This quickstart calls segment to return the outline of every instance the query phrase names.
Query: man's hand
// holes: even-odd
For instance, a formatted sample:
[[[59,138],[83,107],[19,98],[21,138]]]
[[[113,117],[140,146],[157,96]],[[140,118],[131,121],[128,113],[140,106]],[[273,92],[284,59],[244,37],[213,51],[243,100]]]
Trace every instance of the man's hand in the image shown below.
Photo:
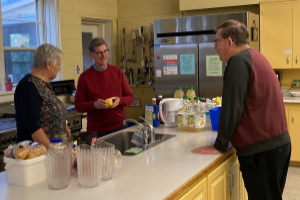
[[[71,131],[67,124],[66,125],[66,131],[68,135],[69,141],[71,138]]]
[[[94,102],[94,107],[97,109],[107,109],[108,107],[108,106],[105,100],[99,99],[98,100]]]
[[[193,150],[192,149],[192,153],[203,154],[220,154],[222,153],[217,150],[211,145],[210,146],[200,147]]]
[[[113,101],[113,106],[112,104],[111,108],[114,108],[118,106],[120,102],[120,98],[118,97],[111,97],[110,99],[114,100]]]

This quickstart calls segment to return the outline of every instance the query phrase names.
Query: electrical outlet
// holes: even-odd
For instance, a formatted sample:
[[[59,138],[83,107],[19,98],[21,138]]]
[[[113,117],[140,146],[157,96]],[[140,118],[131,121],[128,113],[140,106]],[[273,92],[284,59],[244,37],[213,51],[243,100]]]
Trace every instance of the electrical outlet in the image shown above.
[[[294,79],[293,82],[293,86],[296,87],[300,87],[300,79]]]

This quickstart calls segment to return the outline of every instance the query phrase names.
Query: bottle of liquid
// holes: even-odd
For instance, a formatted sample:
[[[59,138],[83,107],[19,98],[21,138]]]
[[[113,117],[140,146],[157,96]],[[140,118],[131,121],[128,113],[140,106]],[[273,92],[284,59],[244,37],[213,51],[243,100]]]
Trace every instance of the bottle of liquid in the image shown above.
[[[155,105],[156,105],[156,98],[152,98],[152,104]]]
[[[210,114],[209,110],[213,108],[214,108],[213,103],[212,104],[211,100],[207,99],[205,104],[206,114],[206,127],[211,127],[211,123]]]
[[[162,96],[163,95],[158,95],[158,98],[156,100],[156,105],[159,105],[160,101],[163,99]],[[164,124],[164,123],[161,119],[159,116],[160,124]],[[164,116],[164,107],[162,111],[162,112]]]
[[[191,101],[189,101],[187,96],[183,96],[183,104],[182,111],[179,111],[178,116],[178,130],[188,131],[189,124],[188,117],[188,106],[190,102]]]
[[[199,97],[194,97],[193,107],[193,111],[188,114],[189,122],[189,126],[188,130],[192,132],[198,132],[206,130],[205,126],[206,124],[206,118],[205,107],[204,103],[200,102]]]
[[[187,94],[186,92],[186,96],[188,96],[188,98],[192,103],[194,101],[194,97],[196,97],[196,94],[193,88],[193,86],[190,86],[188,89]]]
[[[177,90],[175,91],[174,98],[177,98],[182,99],[183,97],[184,96],[185,96],[184,92],[181,87],[177,87]]]

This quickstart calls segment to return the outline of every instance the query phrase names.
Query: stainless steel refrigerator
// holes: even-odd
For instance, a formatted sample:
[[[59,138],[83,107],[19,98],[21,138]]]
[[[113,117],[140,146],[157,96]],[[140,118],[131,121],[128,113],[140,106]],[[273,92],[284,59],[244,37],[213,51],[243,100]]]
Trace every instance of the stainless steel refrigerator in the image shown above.
[[[193,86],[196,93],[200,98],[211,98],[222,95],[223,81],[223,75],[225,68],[225,64],[220,61],[216,51],[214,49],[214,43],[212,42],[215,38],[215,27],[220,24],[229,19],[237,20],[244,23],[247,27],[250,34],[249,37],[250,47],[259,51],[259,38],[252,32],[258,30],[259,24],[259,16],[249,12],[241,12],[239,13],[233,13],[176,18],[155,20],[154,23],[154,49],[155,69],[154,73],[155,79],[155,92],[156,96],[161,95],[165,98],[173,97],[177,87],[181,86],[186,93],[188,86]]]

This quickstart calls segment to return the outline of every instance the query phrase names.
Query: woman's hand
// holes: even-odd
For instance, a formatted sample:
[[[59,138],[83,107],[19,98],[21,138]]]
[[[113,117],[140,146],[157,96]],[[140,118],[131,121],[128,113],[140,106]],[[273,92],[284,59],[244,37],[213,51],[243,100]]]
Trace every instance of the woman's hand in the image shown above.
[[[68,135],[68,138],[70,141],[71,137],[71,131],[67,124],[66,125],[66,131]]]
[[[113,101],[113,106],[112,104],[111,108],[114,108],[118,106],[120,102],[120,98],[118,97],[111,97],[110,99],[114,100]]]

